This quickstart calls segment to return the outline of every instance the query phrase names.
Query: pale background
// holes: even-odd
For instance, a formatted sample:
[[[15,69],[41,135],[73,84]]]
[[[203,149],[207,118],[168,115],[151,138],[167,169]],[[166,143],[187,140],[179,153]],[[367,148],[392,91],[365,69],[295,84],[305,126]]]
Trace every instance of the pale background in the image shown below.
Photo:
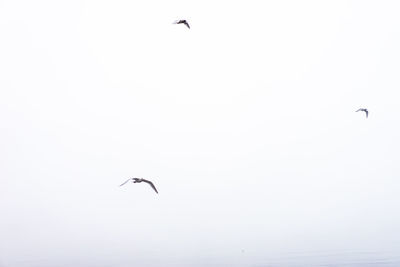
[[[0,0],[0,267],[59,266],[308,266],[323,264],[384,264],[398,266],[400,259],[400,128],[399,110],[400,92],[400,3],[396,1],[167,1],[97,0],[43,1]],[[143,177],[153,180],[159,191],[157,196],[147,184],[118,185],[130,177]],[[193,28],[172,24],[173,20],[186,18]],[[370,109],[370,118],[354,111],[361,107]]]

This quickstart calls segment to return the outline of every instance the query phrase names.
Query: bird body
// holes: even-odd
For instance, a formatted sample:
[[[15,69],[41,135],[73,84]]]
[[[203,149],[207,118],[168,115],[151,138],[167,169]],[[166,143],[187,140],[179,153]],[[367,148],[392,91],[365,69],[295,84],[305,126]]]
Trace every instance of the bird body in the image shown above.
[[[176,24],[183,24],[186,25],[190,30],[190,26],[188,22],[186,21],[188,20],[177,20],[173,23]]]
[[[356,111],[357,112],[362,111],[366,113],[366,118],[368,118],[368,113],[369,113],[367,109],[363,108],[361,108]]]
[[[158,192],[156,188],[152,182],[148,180],[141,178],[130,178],[124,182],[119,186],[123,186],[124,185],[130,181],[132,181],[134,183],[139,183],[144,182],[149,184],[154,190],[158,195]]]

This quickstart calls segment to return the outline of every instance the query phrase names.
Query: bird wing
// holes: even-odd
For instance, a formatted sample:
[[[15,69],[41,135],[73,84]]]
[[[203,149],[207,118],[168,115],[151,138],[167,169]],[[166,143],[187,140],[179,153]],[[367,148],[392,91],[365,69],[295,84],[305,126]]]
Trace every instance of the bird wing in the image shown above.
[[[190,26],[188,22],[186,21],[182,22],[190,29]]]
[[[361,108],[356,111],[357,112],[362,111],[364,109]]]
[[[158,192],[156,188],[152,182],[148,180],[144,179],[142,179],[142,181],[147,183],[154,189],[157,194],[158,194]]]
[[[125,184],[131,180],[133,179],[131,178],[129,178],[129,179],[125,181],[125,182],[120,185],[121,186],[125,185]]]
[[[365,110],[366,114],[366,118],[368,118],[368,112],[369,114],[368,110]]]

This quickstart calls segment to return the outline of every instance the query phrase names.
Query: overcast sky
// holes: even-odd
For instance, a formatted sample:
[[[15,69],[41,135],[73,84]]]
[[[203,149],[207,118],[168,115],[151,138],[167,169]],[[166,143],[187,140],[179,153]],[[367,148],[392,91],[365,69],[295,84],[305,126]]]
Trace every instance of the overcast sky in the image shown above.
[[[348,262],[364,255],[400,255],[400,143],[399,94],[400,84],[400,3],[396,1],[277,1],[168,1],[96,0],[44,1],[0,0],[0,267],[55,266],[235,266],[278,266],[295,255],[314,255],[282,265],[298,264],[303,260],[307,267],[321,255],[341,254],[332,261]],[[146,183],[118,186],[129,177],[142,177],[153,180],[159,192],[158,196]],[[192,29],[172,24],[175,19],[189,20]],[[355,110],[362,107],[370,109],[370,118]]]

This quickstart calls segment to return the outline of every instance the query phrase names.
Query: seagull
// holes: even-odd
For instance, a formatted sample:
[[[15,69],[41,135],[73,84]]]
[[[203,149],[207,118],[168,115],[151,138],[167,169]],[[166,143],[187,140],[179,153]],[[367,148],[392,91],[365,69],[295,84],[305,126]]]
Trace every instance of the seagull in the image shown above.
[[[129,179],[125,181],[125,182],[120,185],[121,186],[125,185],[127,183],[132,180],[133,183],[139,183],[143,182],[147,183],[154,189],[157,194],[158,194],[158,192],[156,188],[152,182],[148,180],[141,178],[129,178]]]
[[[366,113],[366,118],[368,118],[368,110],[363,108],[358,109],[356,112],[363,111]]]
[[[190,26],[189,23],[185,20],[177,20],[172,24],[183,24],[186,25],[190,30]]]

